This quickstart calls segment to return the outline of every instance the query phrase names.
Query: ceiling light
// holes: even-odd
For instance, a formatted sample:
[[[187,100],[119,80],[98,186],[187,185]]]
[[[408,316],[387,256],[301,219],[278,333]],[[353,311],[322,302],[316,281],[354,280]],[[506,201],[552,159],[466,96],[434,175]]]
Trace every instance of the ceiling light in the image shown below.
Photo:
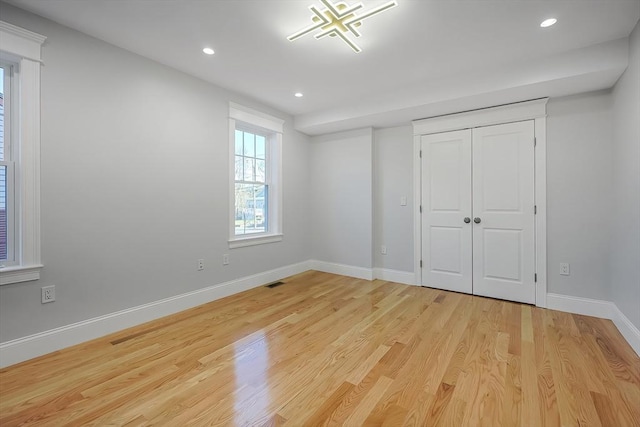
[[[550,19],[547,19],[542,22],[541,21],[540,27],[547,28],[545,27],[549,27],[553,25],[557,22],[557,19],[553,18],[548,18]]]
[[[313,13],[312,20],[313,24],[289,36],[288,40],[293,41],[305,35],[317,30],[320,32],[313,37],[320,39],[326,36],[337,37],[341,39],[357,53],[362,50],[349,37],[349,32],[355,37],[360,37],[357,27],[361,26],[363,20],[389,9],[397,6],[397,2],[394,0],[367,11],[361,12],[358,16],[355,12],[364,7],[362,3],[357,3],[350,6],[343,2],[333,3],[329,0],[319,0],[326,8],[322,10],[313,5],[308,8]]]
[[[299,92],[298,92],[294,94],[294,96],[299,98],[303,97],[303,93]]]
[[[209,55],[213,55],[214,54],[214,50],[208,47],[207,47],[202,50],[205,54]]]

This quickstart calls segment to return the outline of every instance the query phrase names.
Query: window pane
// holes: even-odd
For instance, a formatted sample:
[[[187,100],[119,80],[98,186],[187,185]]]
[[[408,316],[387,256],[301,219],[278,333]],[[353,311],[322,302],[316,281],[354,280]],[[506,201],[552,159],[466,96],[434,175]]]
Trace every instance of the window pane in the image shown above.
[[[235,154],[238,155],[242,155],[243,153],[243,132],[236,129],[235,134]]]
[[[241,235],[255,233],[262,233],[267,231],[266,223],[267,202],[266,204],[267,188],[265,185],[242,184],[235,184],[235,235]]]
[[[4,153],[4,75],[5,71],[4,68],[0,68],[0,161],[5,160]]]
[[[255,164],[255,159],[251,158],[244,158],[244,180],[247,181],[255,181],[255,176],[254,172]]]
[[[255,155],[255,135],[247,132],[244,132],[244,155],[247,156],[254,157]]]
[[[243,180],[243,157],[241,156],[235,156],[235,180]]]
[[[256,135],[256,141],[255,139],[256,147],[256,153],[255,157],[259,159],[265,159],[266,147],[266,142],[265,137],[260,135]]]
[[[266,165],[265,160],[256,160],[256,177],[255,181],[260,182],[265,182],[266,178]]]
[[[7,244],[7,233],[8,229],[7,216],[7,184],[6,180],[7,170],[7,166],[3,165],[0,168],[0,260],[7,260],[8,247]]]

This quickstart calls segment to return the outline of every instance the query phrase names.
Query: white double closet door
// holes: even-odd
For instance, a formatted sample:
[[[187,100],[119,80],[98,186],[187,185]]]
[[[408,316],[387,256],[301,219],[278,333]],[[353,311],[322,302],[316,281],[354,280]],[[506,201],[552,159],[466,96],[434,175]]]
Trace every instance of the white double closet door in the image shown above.
[[[534,120],[421,136],[422,164],[422,285],[430,287],[527,303],[535,303],[535,280],[534,153]]]

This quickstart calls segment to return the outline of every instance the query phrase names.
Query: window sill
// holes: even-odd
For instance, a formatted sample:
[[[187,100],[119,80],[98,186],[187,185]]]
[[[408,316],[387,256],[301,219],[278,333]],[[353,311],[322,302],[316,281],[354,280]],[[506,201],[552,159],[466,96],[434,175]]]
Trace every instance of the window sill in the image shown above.
[[[266,235],[247,237],[238,238],[229,240],[228,242],[231,249],[251,246],[271,243],[278,242],[283,240],[283,234],[269,234],[271,235]]]
[[[40,280],[40,271],[43,267],[43,265],[30,265],[28,266],[11,266],[0,268],[0,285],[4,285],[29,281]]]

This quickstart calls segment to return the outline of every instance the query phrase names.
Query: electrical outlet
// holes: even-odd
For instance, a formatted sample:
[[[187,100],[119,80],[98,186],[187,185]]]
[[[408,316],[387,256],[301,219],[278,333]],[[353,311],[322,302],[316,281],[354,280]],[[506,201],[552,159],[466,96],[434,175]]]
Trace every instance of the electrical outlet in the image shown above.
[[[381,245],[381,254],[386,255],[387,253],[387,249],[386,245]]]
[[[201,271],[204,270],[204,260],[202,259],[198,259],[197,262],[197,271]]]
[[[570,274],[570,267],[569,263],[560,263],[560,275],[564,275],[569,276]]]
[[[228,265],[229,263],[229,254],[223,254],[223,265]]]
[[[46,303],[54,302],[55,300],[55,285],[51,285],[51,286],[42,287],[41,290],[41,301],[43,304]]]

